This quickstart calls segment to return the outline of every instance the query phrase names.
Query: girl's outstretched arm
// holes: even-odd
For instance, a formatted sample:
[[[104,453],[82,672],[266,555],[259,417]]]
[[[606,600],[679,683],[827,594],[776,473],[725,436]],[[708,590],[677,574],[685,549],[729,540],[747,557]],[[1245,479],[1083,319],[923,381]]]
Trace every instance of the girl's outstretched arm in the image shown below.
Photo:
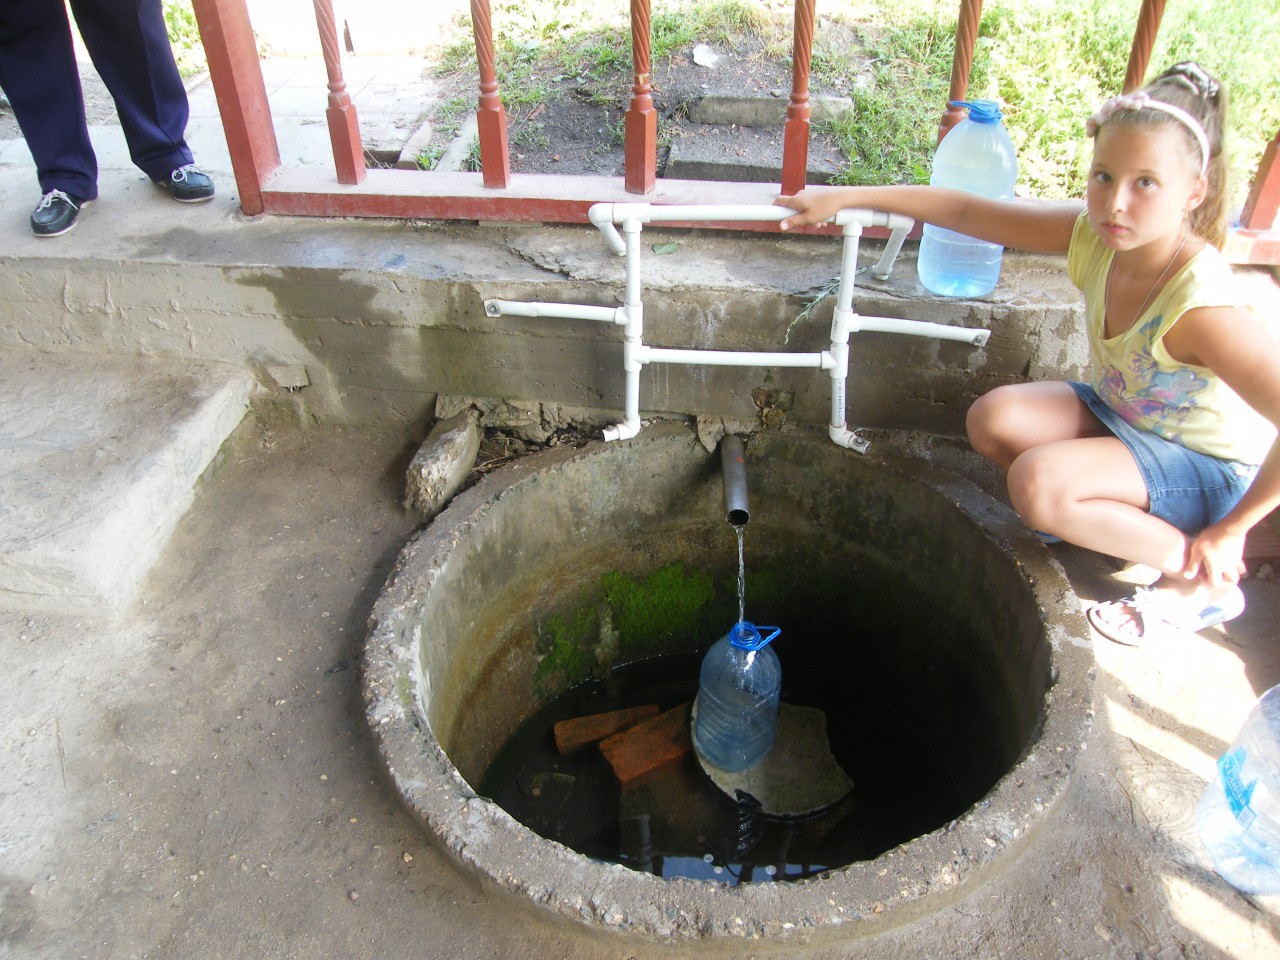
[[[781,196],[773,202],[798,211],[780,223],[783,229],[826,221],[843,208],[860,208],[896,213],[1005,246],[1033,252],[1058,254],[1067,252],[1074,224],[1085,205],[1077,201],[995,200],[956,190],[934,186],[897,185],[866,187],[812,187],[792,196]]]
[[[1253,312],[1243,308],[1202,308],[1186,312],[1166,336],[1166,347],[1176,360],[1208,367],[1265,418],[1280,428],[1280,344]],[[1249,530],[1280,506],[1280,440],[1274,444],[1246,494],[1225,518],[1205,529],[1191,545],[1183,573],[1187,579],[1199,578],[1213,586],[1235,581],[1244,568],[1242,560],[1245,538]]]

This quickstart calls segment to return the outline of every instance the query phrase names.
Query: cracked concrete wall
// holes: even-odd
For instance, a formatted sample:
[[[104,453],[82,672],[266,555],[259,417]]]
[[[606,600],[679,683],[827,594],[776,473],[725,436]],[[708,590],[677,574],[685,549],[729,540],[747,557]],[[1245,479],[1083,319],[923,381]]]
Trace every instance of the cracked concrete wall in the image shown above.
[[[589,227],[448,225],[260,218],[217,225],[200,235],[177,231],[113,259],[84,251],[3,261],[8,281],[0,291],[0,347],[218,360],[245,364],[278,393],[284,390],[266,370],[294,370],[289,388],[313,416],[345,422],[423,419],[440,393],[546,401],[599,409],[606,420],[623,407],[622,331],[615,325],[590,321],[485,316],[485,298],[618,305],[625,294],[624,265]],[[1000,288],[983,302],[932,298],[917,282],[911,244],[888,281],[879,283],[863,271],[854,308],[862,313],[992,328],[986,348],[882,334],[853,335],[847,409],[851,425],[959,435],[971,400],[995,385],[1023,379],[1080,375],[1087,359],[1076,295],[1055,259],[1008,256]],[[651,229],[644,232],[645,342],[658,347],[817,352],[828,344],[832,296],[804,311],[839,271],[838,240]],[[822,370],[654,365],[641,374],[642,412],[754,418],[761,403],[778,405],[792,421],[823,425],[829,418],[830,379]],[[880,245],[864,240],[861,262],[871,263]],[[674,241],[674,254],[657,255],[652,248]]]

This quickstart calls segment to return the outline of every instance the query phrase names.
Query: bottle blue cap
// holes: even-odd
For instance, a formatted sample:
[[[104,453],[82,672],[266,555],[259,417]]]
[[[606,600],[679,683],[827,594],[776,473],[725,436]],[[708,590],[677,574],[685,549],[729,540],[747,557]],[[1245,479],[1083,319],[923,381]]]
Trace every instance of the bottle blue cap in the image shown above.
[[[997,101],[986,99],[980,99],[972,101],[950,101],[951,106],[968,108],[968,118],[977,123],[991,124],[1000,122],[1002,118],[1002,112]]]
[[[743,620],[736,623],[730,631],[730,644],[736,648],[753,651],[761,649],[777,637],[781,631],[778,627],[765,626],[759,627],[748,621]],[[766,636],[762,636],[760,631],[774,631]]]

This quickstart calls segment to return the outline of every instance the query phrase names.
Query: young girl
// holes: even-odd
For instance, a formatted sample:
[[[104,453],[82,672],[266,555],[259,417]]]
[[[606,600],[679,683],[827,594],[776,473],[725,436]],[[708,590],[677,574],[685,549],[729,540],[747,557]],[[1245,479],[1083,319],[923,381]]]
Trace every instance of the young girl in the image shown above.
[[[1095,144],[1085,202],[1002,201],[930,186],[813,188],[775,202],[798,211],[782,228],[821,222],[846,206],[890,211],[1017,249],[1066,255],[1070,278],[1084,294],[1093,383],[1035,382],[1002,386],[981,397],[969,411],[966,431],[975,450],[1006,469],[1011,502],[1024,521],[1048,540],[1060,539],[1161,570],[1161,581],[1127,599],[1096,604],[1087,613],[1095,629],[1112,640],[1136,645],[1168,625],[1194,631],[1232,619],[1245,609],[1239,582],[1246,533],[1280,504],[1280,446],[1274,443],[1280,418],[1280,345],[1244,298],[1223,257],[1225,164],[1222,151],[1226,94],[1217,82],[1194,63],[1180,63],[1139,92],[1110,99],[1085,125]]]

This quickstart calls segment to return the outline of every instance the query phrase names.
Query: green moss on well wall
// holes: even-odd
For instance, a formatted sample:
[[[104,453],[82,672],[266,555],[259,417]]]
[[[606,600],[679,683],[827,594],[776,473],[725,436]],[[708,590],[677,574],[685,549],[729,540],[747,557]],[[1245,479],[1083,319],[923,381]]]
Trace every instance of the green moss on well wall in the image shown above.
[[[549,615],[538,630],[537,647],[541,656],[534,677],[539,697],[586,679],[601,667],[671,652],[702,640],[716,612],[723,619],[728,604],[718,602],[712,575],[674,562],[641,579],[619,571],[609,571],[600,578],[599,591],[590,591],[579,599],[582,605],[574,613]]]
[[[540,696],[553,689],[557,684],[570,685],[589,676],[595,659],[594,646],[599,634],[597,617],[593,609],[585,607],[569,615],[557,614],[547,618],[539,632],[538,648],[542,654],[535,673],[535,684]]]
[[[673,642],[687,637],[705,621],[707,608],[715,599],[715,589],[711,576],[702,571],[687,570],[682,563],[676,562],[659,569],[642,581],[613,570],[602,577],[605,599],[611,609],[619,637],[620,649],[626,660],[668,649]]]

